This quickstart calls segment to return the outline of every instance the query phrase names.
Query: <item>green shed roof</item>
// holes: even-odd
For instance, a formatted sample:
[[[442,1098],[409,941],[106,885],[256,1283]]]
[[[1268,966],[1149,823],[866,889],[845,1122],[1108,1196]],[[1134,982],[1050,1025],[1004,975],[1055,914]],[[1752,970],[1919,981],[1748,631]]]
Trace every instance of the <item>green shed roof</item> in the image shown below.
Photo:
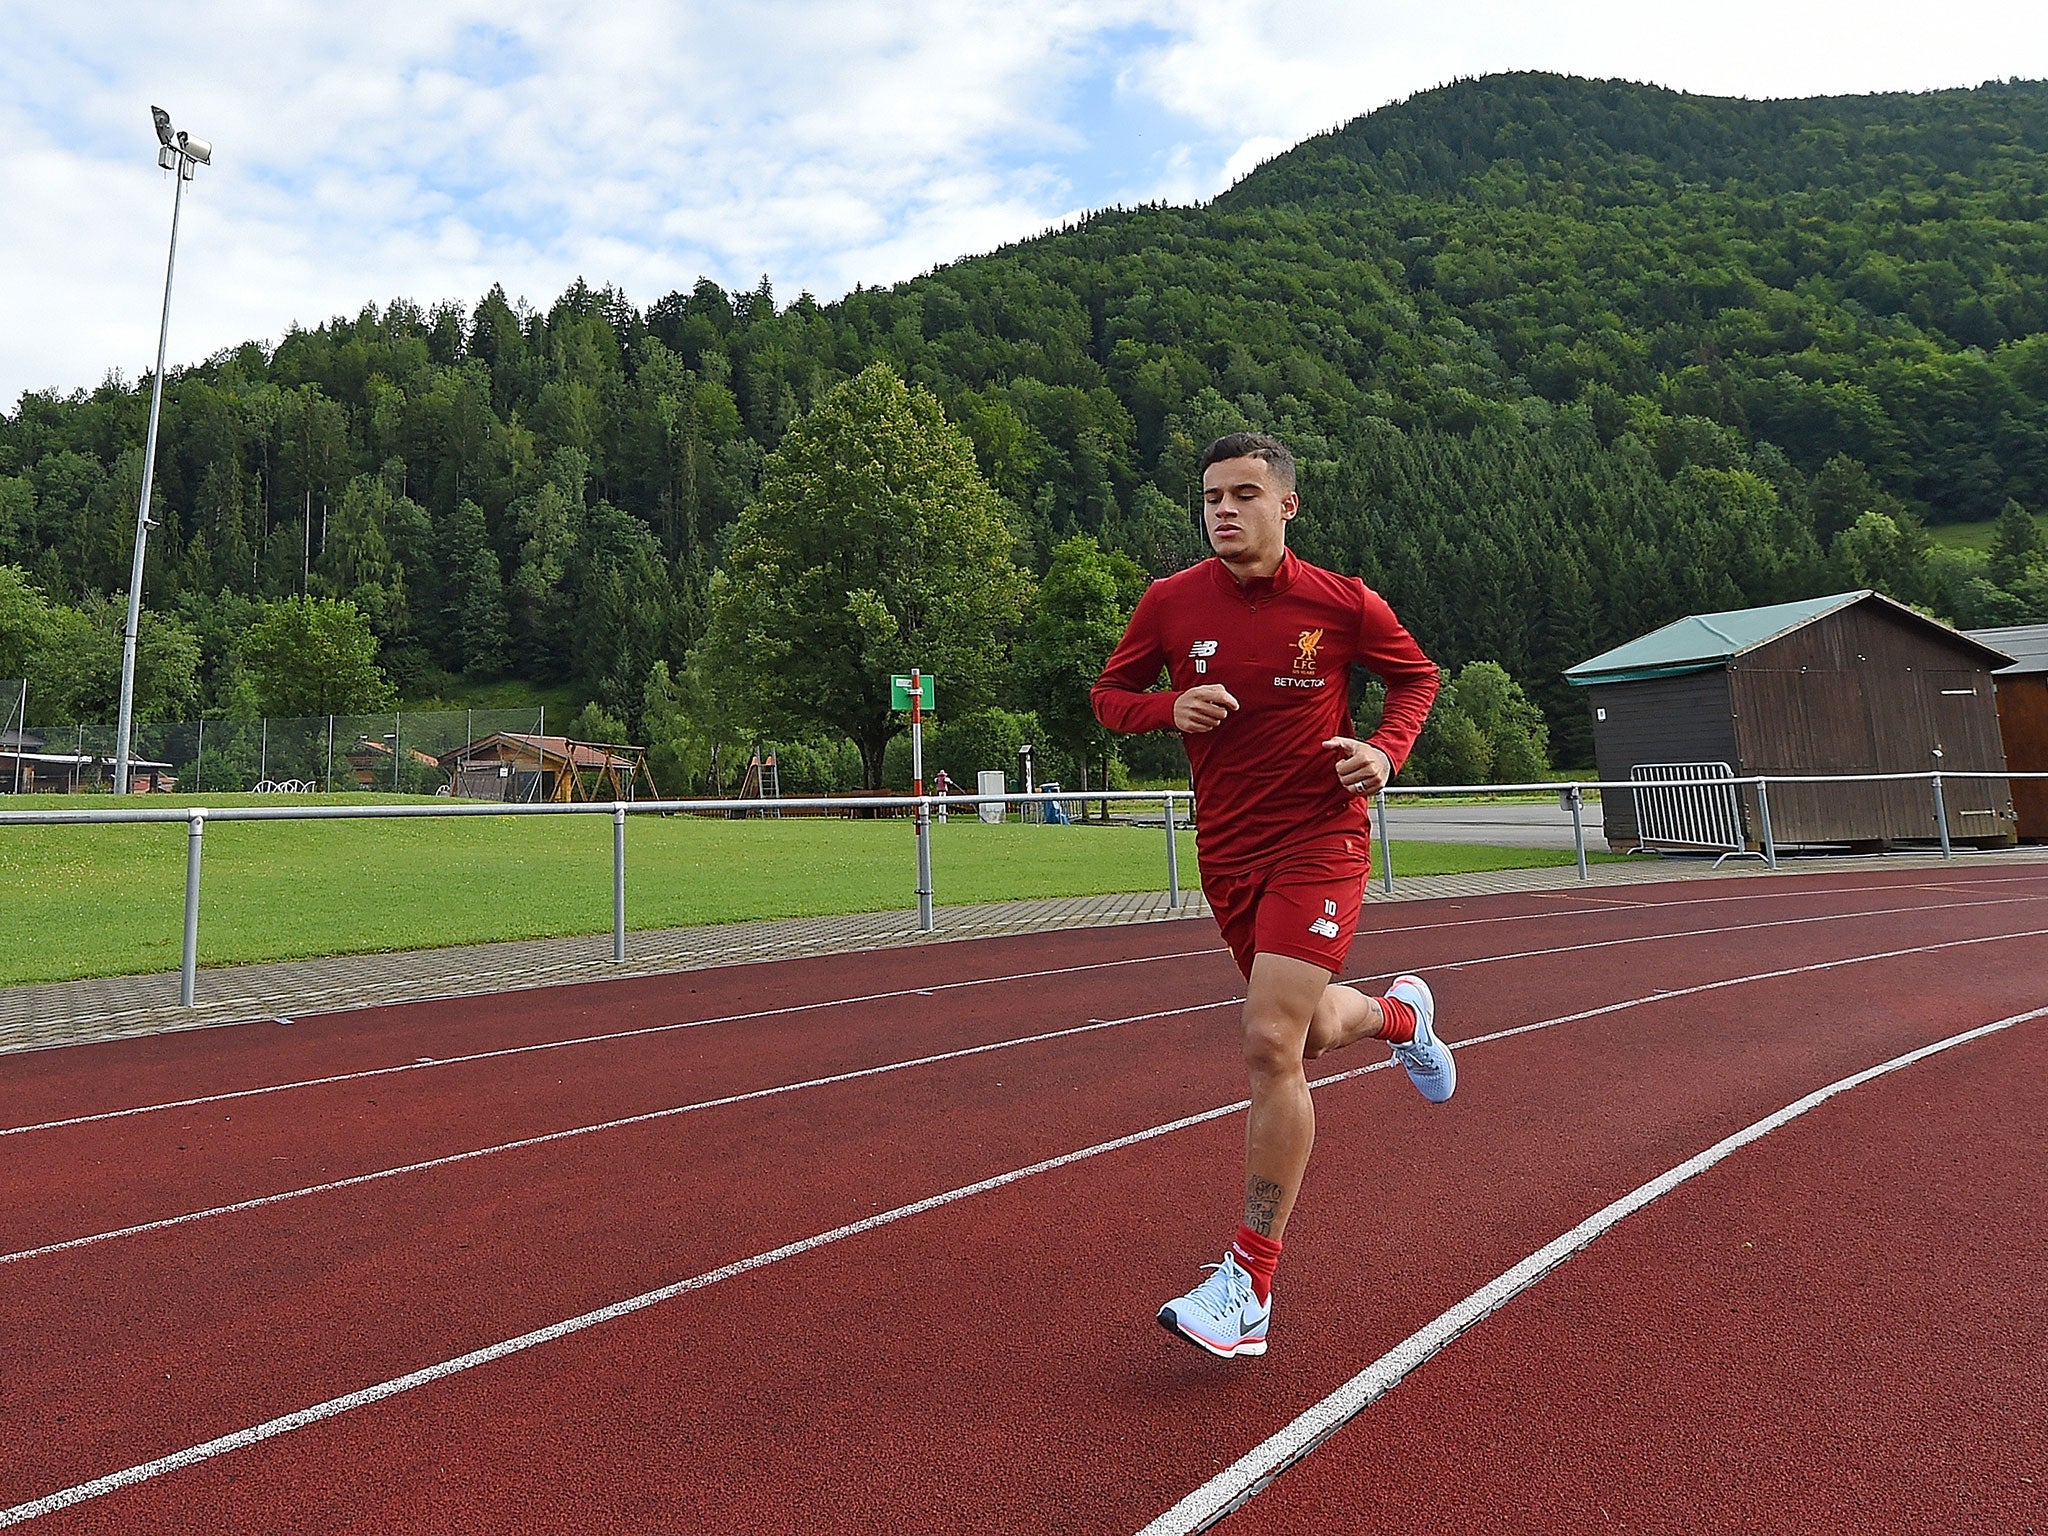
[[[1686,617],[1569,668],[1564,675],[1572,685],[1640,680],[1709,670],[1748,650],[1871,595],[1867,589],[1850,593],[1789,603]]]
[[[1911,621],[1928,626],[2000,668],[2015,659],[1986,641],[1958,631],[1880,593],[1866,589],[1822,598],[1683,618],[1566,670],[1567,682],[1579,686],[1679,676],[1723,666],[1730,660],[1835,611],[1869,599]]]
[[[2014,658],[1983,640],[1958,631],[1880,593],[1865,589],[1833,596],[1684,618],[1569,668],[1564,675],[1571,685],[1582,686],[1680,676],[1721,667],[1732,659],[1840,609],[1868,600],[1936,630],[2002,668]]]

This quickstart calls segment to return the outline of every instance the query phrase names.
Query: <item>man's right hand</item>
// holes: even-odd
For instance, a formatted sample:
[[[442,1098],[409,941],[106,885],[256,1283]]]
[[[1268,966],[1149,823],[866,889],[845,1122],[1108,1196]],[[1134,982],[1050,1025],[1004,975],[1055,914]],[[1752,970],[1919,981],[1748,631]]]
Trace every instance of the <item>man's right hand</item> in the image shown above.
[[[1212,730],[1240,706],[1238,702],[1223,684],[1207,684],[1184,691],[1176,697],[1173,718],[1175,728],[1183,733],[1194,734]]]

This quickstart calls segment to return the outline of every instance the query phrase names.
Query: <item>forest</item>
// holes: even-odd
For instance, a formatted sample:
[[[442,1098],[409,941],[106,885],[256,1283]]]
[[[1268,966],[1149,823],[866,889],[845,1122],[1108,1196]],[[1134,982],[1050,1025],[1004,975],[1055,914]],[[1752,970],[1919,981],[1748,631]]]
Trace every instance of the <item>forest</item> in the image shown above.
[[[1128,207],[831,303],[697,281],[646,304],[580,281],[542,309],[506,295],[394,301],[224,352],[167,378],[147,572],[144,719],[253,709],[241,639],[296,595],[352,602],[377,642],[377,667],[402,699],[451,698],[492,679],[572,686],[630,734],[697,712],[747,729],[746,675],[692,671],[710,636],[714,576],[784,437],[832,390],[877,363],[938,402],[1000,506],[1023,582],[984,695],[991,707],[1033,711],[1044,667],[1027,661],[1033,587],[1077,537],[1153,577],[1201,556],[1195,459],[1210,438],[1245,426],[1279,433],[1303,462],[1298,551],[1380,588],[1445,668],[1496,661],[1542,711],[1556,763],[1590,761],[1590,729],[1563,668],[1679,615],[1873,585],[1962,626],[2048,621],[2048,563],[2037,516],[2048,504],[2048,83],[2016,81],[1924,94],[1754,103],[1533,73],[1468,80],[1406,100],[1294,147],[1206,205]],[[1,675],[39,678],[35,722],[109,719],[148,407],[148,383],[113,373],[94,391],[24,393],[0,426]],[[1940,524],[1995,520],[1988,552],[1941,543]],[[841,738],[811,743],[820,760],[848,761]]]

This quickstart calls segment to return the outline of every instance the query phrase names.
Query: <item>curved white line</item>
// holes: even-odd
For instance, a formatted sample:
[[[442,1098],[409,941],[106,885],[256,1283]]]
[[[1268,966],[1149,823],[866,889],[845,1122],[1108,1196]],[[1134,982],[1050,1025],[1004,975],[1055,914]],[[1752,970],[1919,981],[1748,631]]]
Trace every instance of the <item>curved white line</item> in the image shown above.
[[[584,1045],[604,1043],[719,1024],[754,1021],[827,1008],[929,995],[952,991],[1223,952],[1219,945],[1197,949],[1048,969],[824,999],[770,1009],[705,1017],[446,1057],[423,1058],[411,1062],[99,1112],[0,1129],[0,1137],[5,1137],[308,1088]]]
[[[1251,1101],[1243,1099],[978,1181],[844,1225],[374,1385],[1,1511],[0,1527],[19,1524],[380,1401],[792,1257],[1005,1186],[1245,1110]],[[2047,929],[1951,942],[1736,978],[1598,1008],[1459,1042],[1464,1048],[1580,1019],[1724,987],[1969,944],[2048,934]],[[2048,1013],[2042,1009],[1972,1031],[1897,1059],[1899,1065],[1996,1029]],[[1314,1079],[1311,1088],[1320,1088],[1390,1068],[1391,1059]],[[1821,1091],[1822,1097],[1865,1078],[1861,1075]]]
[[[988,977],[794,1004],[772,1009],[729,1014],[410,1062],[66,1117],[0,1129],[2,1138],[179,1109],[571,1047],[638,1038],[707,1026],[787,1016],[808,1011],[1073,974],[1223,952],[1215,945],[1198,949]],[[2023,902],[2043,897],[2003,897],[1980,902],[1952,902],[1775,920],[1766,923],[1648,935],[1448,963],[1436,969],[1485,963],[1494,960],[1576,952],[1615,945],[1801,923]],[[1432,931],[1473,925],[1581,915],[1569,910],[1490,919],[1467,919],[1369,932],[1374,936]],[[1757,896],[1699,898],[1684,905],[1702,905],[1724,901],[1765,899]],[[1639,910],[1619,907],[1585,909],[1596,912]],[[1668,904],[1641,903],[1642,908]]]
[[[1822,1087],[1726,1138],[1616,1200],[1556,1238],[1426,1324],[1271,1437],[1142,1528],[1137,1536],[1186,1536],[1205,1531],[1242,1506],[1456,1338],[1514,1299],[1622,1220],[1741,1149],[1844,1092],[1970,1042],[2048,1015],[2048,1007],[2039,1007],[1945,1038]]]
[[[1235,997],[1085,1024],[696,1101],[454,1153],[58,1241],[0,1255],[0,1266],[369,1184],[500,1154],[709,1110],[1125,1025],[1236,1006],[1246,999]],[[1476,1037],[1463,1044],[1479,1044],[1658,1001],[1751,982],[1965,944],[1997,941],[2007,935],[1994,935],[1840,960],[1668,990]],[[1800,923],[1838,920],[1836,916],[1819,916],[1673,934],[1642,936],[1553,950],[1536,950],[1432,966],[1433,973],[1487,963],[1672,938],[1745,931]],[[1988,902],[1947,904],[1954,906],[2001,905],[2034,898],[2011,898]],[[1893,909],[1902,912],[1945,910],[1946,906]],[[1888,915],[1884,913],[1858,913],[1845,916]]]

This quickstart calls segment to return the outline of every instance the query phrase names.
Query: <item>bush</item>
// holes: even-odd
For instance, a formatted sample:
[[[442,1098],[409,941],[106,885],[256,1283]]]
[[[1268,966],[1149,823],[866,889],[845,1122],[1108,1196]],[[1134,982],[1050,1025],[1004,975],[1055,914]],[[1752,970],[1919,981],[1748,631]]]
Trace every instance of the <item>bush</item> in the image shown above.
[[[1455,677],[1441,671],[1438,696],[1399,781],[1411,785],[1467,785],[1539,782],[1548,772],[1548,729],[1540,712],[1505,669],[1492,661],[1469,662]],[[1356,717],[1361,730],[1369,733],[1384,704],[1384,687],[1375,680],[1369,683]]]
[[[1020,791],[1018,748],[1027,741],[1034,745],[1034,757],[1047,750],[1037,714],[988,708],[962,716],[942,728],[935,752],[927,755],[957,784],[968,790],[977,785],[979,771],[1002,770],[1008,790]]]
[[[1488,745],[1487,783],[1526,783],[1541,780],[1548,771],[1548,732],[1543,716],[1505,669],[1492,661],[1476,661],[1461,668],[1455,681],[1455,707],[1470,719]]]
[[[778,743],[769,747],[776,757],[780,788],[783,795],[802,796],[831,794],[861,788],[862,767],[857,746],[846,738]]]

